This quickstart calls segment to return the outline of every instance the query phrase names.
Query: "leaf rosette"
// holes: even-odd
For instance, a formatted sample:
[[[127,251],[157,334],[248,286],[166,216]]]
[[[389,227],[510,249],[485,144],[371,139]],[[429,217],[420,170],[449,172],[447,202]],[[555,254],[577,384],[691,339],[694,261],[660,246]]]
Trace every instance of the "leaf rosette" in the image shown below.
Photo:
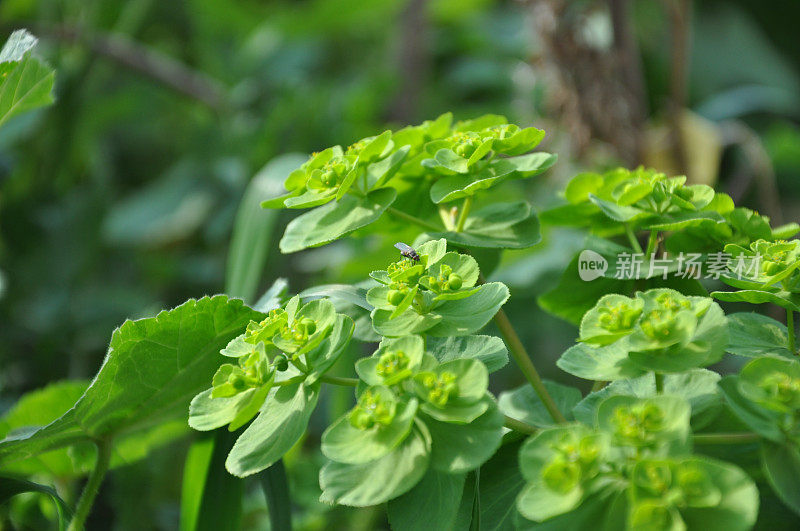
[[[603,296],[594,307],[585,314],[581,322],[579,344],[564,353],[558,363],[559,367],[574,375],[587,379],[608,380],[635,377],[650,371],[661,373],[674,373],[715,363],[721,358],[728,341],[728,323],[720,307],[708,297],[686,296],[669,288],[660,288],[637,293],[634,298],[613,294]]]
[[[378,504],[398,496],[414,487],[428,469],[447,474],[459,474],[476,468],[489,459],[501,442],[503,418],[488,392],[488,369],[478,358],[460,358],[441,362],[431,353],[425,352],[422,338],[417,335],[384,340],[374,354],[357,362],[356,369],[361,379],[356,407],[332,424],[322,436],[322,452],[330,461],[320,472],[320,482],[323,488],[322,500],[357,506]],[[391,486],[382,490],[368,487],[374,481]],[[414,468],[406,467],[411,452],[418,463]]]
[[[770,242],[758,239],[747,248],[738,245],[730,244],[725,246],[725,253],[730,255],[727,266],[730,273],[721,277],[724,282],[739,290],[731,292],[714,291],[711,295],[722,301],[758,303],[771,302],[789,310],[800,310],[800,240]]]
[[[311,386],[328,370],[341,354],[348,343],[355,325],[350,317],[336,313],[333,304],[327,299],[314,300],[300,306],[300,298],[295,296],[284,307],[272,310],[262,322],[250,321],[245,332],[232,340],[220,352],[223,356],[236,359],[237,363],[222,364],[214,375],[211,388],[195,396],[190,407],[189,425],[195,429],[205,431],[228,425],[229,431],[234,431],[250,421],[264,405],[273,386],[285,386],[300,382]]]
[[[418,247],[419,262],[404,259],[392,264],[385,270],[374,271],[369,275],[381,284],[367,291],[367,301],[375,308],[372,313],[373,326],[378,333],[388,338],[424,332],[432,336],[460,336],[474,333],[485,325],[505,302],[509,295],[507,287],[501,283],[492,283],[476,286],[479,276],[478,264],[472,256],[446,251],[446,239],[428,241]]]

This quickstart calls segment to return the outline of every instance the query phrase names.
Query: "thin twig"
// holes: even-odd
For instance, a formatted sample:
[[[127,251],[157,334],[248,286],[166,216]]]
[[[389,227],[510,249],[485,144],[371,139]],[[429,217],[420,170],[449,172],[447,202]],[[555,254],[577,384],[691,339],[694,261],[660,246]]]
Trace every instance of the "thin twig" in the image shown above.
[[[201,72],[197,71],[174,59],[121,35],[114,34],[90,33],[76,26],[62,25],[58,26],[34,25],[36,33],[44,38],[50,38],[65,42],[83,45],[98,55],[105,57],[151,78],[176,91],[205,104],[215,110],[221,110],[226,104],[226,90],[222,83]]]

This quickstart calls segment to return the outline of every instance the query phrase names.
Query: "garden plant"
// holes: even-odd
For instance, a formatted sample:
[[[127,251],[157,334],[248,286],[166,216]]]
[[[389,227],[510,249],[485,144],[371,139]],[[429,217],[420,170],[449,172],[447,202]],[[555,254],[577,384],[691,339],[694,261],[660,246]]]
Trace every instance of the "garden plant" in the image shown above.
[[[385,265],[354,285],[322,285],[293,295],[278,281],[252,307],[229,295],[203,296],[149,318],[127,321],[113,332],[105,361],[89,385],[57,384],[23,398],[0,422],[1,498],[37,489],[54,498],[61,526],[82,529],[106,472],[173,438],[187,425],[200,432],[232,433],[233,442],[219,467],[234,476],[260,475],[265,486],[273,529],[290,528],[291,487],[286,484],[282,459],[299,445],[312,446],[307,426],[329,388],[351,390],[352,408],[325,429],[318,444],[325,461],[318,476],[322,502],[355,507],[384,506],[392,529],[694,529],[730,531],[754,526],[762,499],[776,497],[792,511],[800,512],[800,374],[793,313],[800,310],[800,242],[790,239],[800,228],[795,224],[773,228],[766,217],[735,205],[730,197],[706,186],[644,168],[578,174],[564,189],[562,205],[537,214],[528,201],[503,202],[497,188],[512,180],[535,178],[556,163],[556,155],[535,150],[546,132],[512,124],[496,114],[458,122],[449,113],[423,123],[319,151],[286,173],[284,196],[260,198],[265,209],[305,209],[286,226],[279,248],[285,254],[325,245],[353,234],[385,247]],[[559,369],[592,383],[590,393],[541,379],[537,352],[528,352],[502,307],[512,295],[505,284],[489,280],[500,253],[536,246],[542,224],[585,228],[588,248],[608,263],[625,254],[669,262],[662,271],[627,278],[614,266],[592,281],[582,280],[580,255],[568,263],[559,283],[538,301],[545,310],[579,326],[575,344],[558,358]],[[54,490],[20,477],[70,467],[89,474],[83,493],[73,509]],[[731,287],[711,292],[676,256],[725,257],[714,275]],[[519,388],[490,390],[491,374],[510,362],[527,381]],[[723,376],[708,368],[728,355],[743,358],[740,372]],[[767,302],[785,309],[785,323],[757,312]],[[417,230],[414,241],[395,242],[390,225]],[[749,311],[725,314],[718,301],[751,304]],[[407,243],[414,251],[397,252],[394,243]],[[69,404],[53,419],[54,404]],[[493,322],[499,338],[483,330]]]

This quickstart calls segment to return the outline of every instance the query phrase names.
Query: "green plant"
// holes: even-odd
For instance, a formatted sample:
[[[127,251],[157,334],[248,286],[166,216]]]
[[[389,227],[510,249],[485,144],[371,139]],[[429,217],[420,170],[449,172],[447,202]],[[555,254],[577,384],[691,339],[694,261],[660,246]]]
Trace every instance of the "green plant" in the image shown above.
[[[586,243],[603,260],[638,254],[652,264],[670,254],[730,252],[718,265],[717,275],[745,291],[711,293],[716,299],[782,303],[789,311],[788,327],[753,312],[727,316],[682,262],[661,264],[660,270],[625,278],[618,264],[591,281],[581,280],[581,256],[571,261],[558,285],[539,300],[544,308],[579,325],[578,341],[557,362],[563,371],[595,383],[590,393],[543,380],[503,309],[510,292],[502,282],[488,282],[480,269],[502,250],[532,247],[540,240],[538,219],[526,201],[500,203],[493,187],[544,172],[556,156],[532,151],[545,134],[536,128],[521,129],[494,115],[454,124],[449,113],[426,123],[322,150],[288,175],[283,196],[263,201],[265,207],[309,208],[289,223],[279,246],[286,253],[323,245],[354,233],[375,238],[387,248],[386,266],[357,285],[326,285],[289,297],[279,281],[254,308],[222,295],[194,300],[152,318],[126,322],[114,332],[106,360],[91,385],[43,391],[15,408],[0,427],[4,435],[23,426],[33,407],[60,407],[63,415],[43,427],[18,431],[0,443],[0,462],[9,472],[30,473],[41,463],[90,471],[90,478],[70,526],[82,526],[105,470],[118,464],[115,455],[172,440],[186,424],[199,431],[235,431],[224,467],[235,476],[262,475],[275,528],[290,526],[281,459],[304,441],[324,387],[351,388],[354,405],[321,433],[321,501],[358,508],[386,504],[390,524],[396,529],[493,527],[680,529],[747,529],[755,525],[759,504],[758,478],[742,468],[760,451],[767,481],[786,506],[800,512],[800,426],[800,363],[796,358],[792,317],[797,259],[796,242],[782,242],[800,229],[796,224],[771,229],[766,218],[734,206],[728,195],[644,168],[577,175],[567,186],[564,205],[543,213],[547,223],[589,227],[595,236]],[[394,252],[382,218],[423,231],[413,243],[417,256],[388,258]],[[494,397],[489,390],[489,375],[507,363],[509,354],[529,383]],[[737,374],[723,377],[708,368],[727,353],[754,358]],[[742,255],[751,266],[756,252],[769,259],[742,280],[733,280]],[[478,334],[492,320],[503,338]],[[352,354],[376,342],[377,348],[353,361]],[[742,445],[739,454],[726,453],[726,445]],[[67,448],[80,458],[67,462]]]

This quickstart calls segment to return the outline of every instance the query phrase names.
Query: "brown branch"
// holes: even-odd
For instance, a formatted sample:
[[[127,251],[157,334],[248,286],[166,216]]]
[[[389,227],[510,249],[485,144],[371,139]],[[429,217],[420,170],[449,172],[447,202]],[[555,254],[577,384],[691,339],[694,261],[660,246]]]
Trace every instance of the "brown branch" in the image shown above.
[[[619,66],[630,94],[629,99],[629,111],[632,125],[639,133],[634,136],[634,154],[637,165],[643,161],[642,142],[645,118],[647,113],[644,78],[638,45],[631,30],[630,11],[630,0],[609,0],[609,7],[612,23],[615,49]]]
[[[687,82],[690,40],[691,0],[666,0],[671,24],[671,62],[669,120],[671,131],[671,142],[676,165],[680,173],[685,173],[688,169],[688,162],[682,130],[682,119],[687,97]]]
[[[174,59],[121,35],[84,32],[80,27],[66,25],[54,26],[34,25],[35,32],[42,37],[85,46],[94,53],[107,58],[147,76],[180,93],[205,104],[215,110],[221,110],[226,104],[226,90],[222,83],[201,72],[197,71]]]

